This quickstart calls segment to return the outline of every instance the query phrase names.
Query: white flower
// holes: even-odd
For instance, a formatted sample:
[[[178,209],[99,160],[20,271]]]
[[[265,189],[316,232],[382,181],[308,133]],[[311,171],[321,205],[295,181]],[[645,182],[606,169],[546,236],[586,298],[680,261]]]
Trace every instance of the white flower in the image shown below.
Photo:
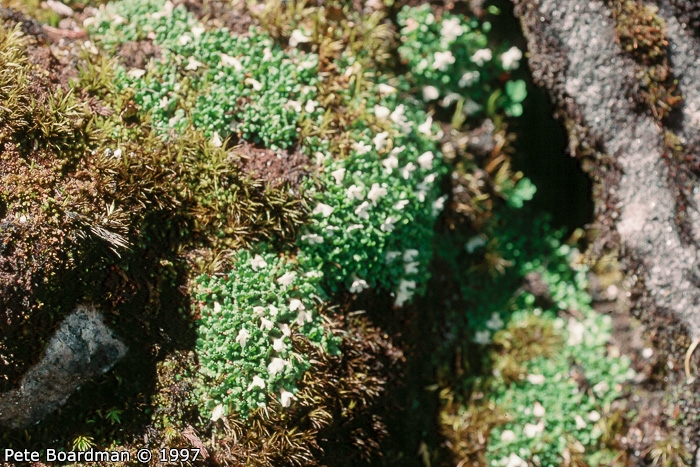
[[[410,290],[399,290],[396,295],[395,302],[394,300],[394,305],[397,307],[402,307],[406,302],[410,301],[414,294],[414,292]]]
[[[245,348],[247,341],[250,336],[250,333],[245,329],[241,329],[238,334],[236,338],[236,342],[240,344],[242,348]]]
[[[432,214],[435,216],[441,212],[444,208],[445,201],[446,201],[448,197],[447,195],[443,195],[433,202],[432,207]]]
[[[333,207],[323,203],[319,203],[314,209],[312,212],[314,214],[322,214],[323,217],[329,217],[335,209]]]
[[[290,108],[294,110],[295,112],[300,113],[302,109],[300,101],[290,100],[285,104],[285,108]]]
[[[280,393],[281,405],[284,407],[288,407],[291,405],[291,401],[297,398],[291,392],[287,391],[283,388]]]
[[[312,317],[311,313],[304,310],[305,309],[300,309],[297,316],[296,321],[297,325],[302,326],[303,326],[305,322],[310,322],[312,321]]]
[[[574,418],[575,420],[577,429],[581,430],[585,428],[586,428],[587,424],[580,415],[576,415]]]
[[[272,53],[269,47],[266,47],[263,51],[263,62],[269,62],[273,57]]]
[[[335,180],[338,185],[339,184],[343,181],[346,170],[347,169],[341,168],[331,172],[331,177],[332,175]]]
[[[461,36],[464,32],[459,20],[456,16],[452,18],[447,20],[442,21],[441,34],[442,38],[447,41],[450,42],[454,41],[457,37]]]
[[[405,167],[401,169],[401,174],[403,178],[407,180],[410,176],[411,173],[415,170],[417,166],[411,162],[409,162]]]
[[[301,240],[304,241],[308,241],[309,244],[320,244],[324,242],[324,238],[322,236],[315,234],[307,234],[301,236]]]
[[[500,440],[506,443],[510,443],[516,439],[515,433],[511,430],[505,430],[501,433]]]
[[[211,141],[211,145],[216,148],[220,148],[222,145],[223,144],[219,135],[217,131],[215,131],[212,137]]]
[[[460,100],[461,96],[457,93],[449,93],[439,104],[443,107],[448,107],[454,103]]]
[[[415,262],[411,262],[407,263],[404,264],[404,270],[405,274],[417,274],[418,272],[418,267],[421,263],[416,261]]]
[[[499,330],[504,326],[504,322],[501,320],[500,316],[497,312],[493,312],[490,319],[486,322],[486,326],[490,329],[495,331]]]
[[[298,299],[292,299],[290,302],[289,307],[291,311],[304,310],[305,308],[304,304]]]
[[[374,113],[377,118],[383,120],[387,118],[391,113],[390,109],[384,106],[376,105],[374,107]]]
[[[277,283],[284,286],[288,286],[292,283],[296,276],[296,272],[288,272],[284,274],[284,275],[277,279]]]
[[[203,33],[205,32],[205,28],[204,27],[200,25],[201,26],[193,26],[191,29],[191,31],[194,37],[196,38],[200,38]]]
[[[258,254],[257,253],[251,261],[251,267],[252,267],[254,271],[258,271],[260,269],[264,268],[268,265],[261,255]]]
[[[405,200],[405,199],[397,202],[393,207],[394,209],[399,210],[403,210],[405,206],[409,204],[410,202],[409,200]]]
[[[511,454],[507,460],[507,465],[506,463],[505,467],[527,467],[527,463],[522,459],[520,457],[513,453],[511,453]]]
[[[348,226],[346,230],[346,232],[350,233],[351,232],[355,230],[363,229],[365,227],[361,224],[353,224],[349,226]]]
[[[288,364],[288,362],[278,357],[273,357],[271,362],[268,366],[268,372],[273,376],[280,372],[284,370],[284,369]]]
[[[263,329],[270,330],[274,327],[274,323],[270,320],[267,319],[263,317],[261,317],[261,324],[260,328]]]
[[[396,88],[393,87],[389,85],[382,83],[378,84],[378,89],[379,93],[384,95],[391,94],[395,92],[396,92]]]
[[[361,141],[361,142],[356,143],[354,147],[358,155],[362,155],[366,154],[371,151],[372,147],[371,145],[364,143],[366,142]]]
[[[210,419],[215,422],[216,421],[220,419],[224,414],[224,408],[222,404],[219,404],[213,409],[212,414]]]
[[[434,158],[434,154],[430,151],[428,151],[419,156],[417,160],[417,161],[421,168],[425,170],[428,170],[432,168]]]
[[[256,316],[261,317],[265,314],[265,307],[261,306],[256,306],[253,308],[253,312]]]
[[[474,336],[473,340],[476,344],[483,345],[487,345],[491,343],[491,335],[489,331],[488,330],[484,330],[482,331],[477,331]]]
[[[367,220],[369,219],[369,209],[372,205],[366,201],[363,201],[360,206],[355,209],[354,212],[359,218]]]
[[[522,52],[516,47],[511,47],[509,50],[501,55],[501,61],[504,69],[506,70],[517,69],[519,65],[519,62],[522,58]]]
[[[259,91],[262,90],[262,84],[258,81],[252,78],[248,78],[244,80],[245,84],[247,84],[251,86],[255,91]]]
[[[283,335],[288,337],[291,336],[291,330],[288,324],[284,323],[280,323],[282,324],[278,324],[279,329],[280,329],[283,334]]]
[[[381,132],[376,135],[373,139],[373,143],[378,151],[381,151],[386,145],[388,139],[389,133],[387,132]]]
[[[478,103],[471,99],[467,98],[464,102],[463,106],[463,110],[466,114],[470,116],[475,114],[480,111],[482,107]]]
[[[535,385],[540,385],[544,383],[545,381],[545,376],[540,374],[528,374],[527,377],[527,381],[532,384]]]
[[[444,52],[434,52],[434,60],[433,67],[438,70],[443,71],[447,71],[449,65],[455,64],[455,58],[449,50]]]
[[[146,74],[146,70],[136,68],[132,68],[127,74],[127,76],[131,78],[136,79],[140,78]]]
[[[388,251],[385,255],[385,260],[386,264],[390,264],[392,262],[397,258],[401,256],[401,252],[397,251]]]
[[[388,194],[386,188],[380,187],[379,183],[374,183],[367,194],[367,198],[376,206],[378,199]]]
[[[597,384],[593,386],[593,392],[600,397],[602,397],[611,389],[606,381],[602,381]]]
[[[221,306],[219,302],[217,301],[218,302],[214,302],[214,304],[213,308],[215,313],[220,313],[221,311]],[[20,222],[22,222],[21,220],[20,218]],[[26,219],[25,220],[26,222]]]
[[[270,315],[274,317],[275,316],[278,314],[278,308],[273,305],[269,305]]]
[[[303,34],[303,32],[298,29],[295,29],[292,33],[289,39],[289,45],[292,47],[296,47],[300,43],[308,43],[311,39]]]
[[[480,75],[479,71],[468,71],[463,74],[458,83],[460,87],[465,87],[470,86],[478,82]]]
[[[492,59],[492,53],[490,49],[481,49],[477,51],[471,58],[472,62],[476,63],[479,66],[483,66],[484,63]]]
[[[601,415],[596,411],[592,411],[587,415],[588,420],[594,423],[600,420],[601,419]]]
[[[307,100],[304,109],[306,113],[313,113],[316,108],[316,103],[312,100]]]
[[[389,157],[385,159],[381,162],[384,166],[387,173],[392,173],[393,169],[398,167],[399,160],[394,156],[396,155],[390,155]]]
[[[545,423],[541,422],[536,425],[528,423],[525,425],[524,430],[523,429],[525,435],[529,438],[533,438],[544,431],[544,424]]]
[[[243,65],[239,62],[237,58],[231,56],[224,53],[222,53],[221,56],[221,64],[224,66],[232,66],[234,70],[239,71],[243,70]]]
[[[486,239],[482,236],[478,235],[469,239],[465,245],[465,248],[468,253],[471,254],[477,249],[485,245],[486,245]]]
[[[193,40],[191,36],[187,34],[183,34],[179,39],[178,41],[179,45],[185,45]]]
[[[439,98],[439,90],[434,86],[432,86],[428,85],[430,86],[425,86],[422,91],[424,101],[428,102],[429,101],[434,100]]]
[[[190,56],[188,62],[188,63],[185,68],[185,70],[191,71],[195,71],[196,70],[201,66],[204,64],[194,59],[194,57]]]
[[[416,287],[416,282],[412,280],[410,280],[402,279],[399,284],[399,290],[402,291],[414,290]]]
[[[364,280],[356,277],[355,276],[351,286],[348,290],[352,293],[360,293],[366,289],[370,288],[369,287],[368,283]]]
[[[351,200],[355,199],[360,200],[363,198],[363,189],[354,184],[347,188],[346,190],[346,194],[347,198]]]
[[[428,116],[425,122],[422,124],[418,126],[418,132],[427,136],[432,136],[432,126],[433,120],[431,116]]]
[[[575,346],[579,345],[583,342],[584,338],[585,328],[584,324],[574,319],[570,319],[567,326],[567,329],[569,333],[569,336],[567,340],[567,345],[571,346]]]
[[[246,390],[251,391],[253,388],[258,387],[261,389],[265,389],[265,382],[260,376],[256,375],[253,378],[253,380]]]
[[[534,416],[539,418],[544,417],[545,413],[546,413],[545,409],[540,402],[535,402],[533,409],[533,414]]]
[[[381,231],[389,233],[393,231],[395,227],[395,223],[396,223],[398,219],[392,216],[388,216],[383,222],[380,227]]]
[[[390,153],[391,156],[396,156],[402,152],[405,148],[405,146],[398,146],[400,147],[393,148]]]
[[[414,260],[418,257],[418,250],[412,249],[414,248],[409,248],[409,249],[403,252],[403,260],[406,264],[407,263]]]
[[[287,349],[287,347],[283,340],[283,338],[273,339],[273,349],[277,352],[282,352]]]
[[[404,105],[402,104],[397,106],[395,110],[391,113],[390,117],[392,121],[400,127],[406,133],[410,131],[411,127],[411,123],[407,122],[406,116],[404,114]]]

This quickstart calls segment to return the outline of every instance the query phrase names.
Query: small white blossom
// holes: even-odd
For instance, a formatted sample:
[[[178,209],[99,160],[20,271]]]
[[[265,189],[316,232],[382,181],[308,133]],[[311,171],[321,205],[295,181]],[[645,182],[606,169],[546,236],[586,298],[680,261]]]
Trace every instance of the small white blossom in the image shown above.
[[[606,381],[602,381],[594,385],[592,389],[595,394],[600,397],[603,397],[610,389],[609,385]]]
[[[583,342],[584,338],[584,334],[586,330],[584,324],[574,319],[570,319],[567,326],[567,329],[569,333],[569,336],[567,340],[567,345],[572,346],[578,346]]]
[[[274,327],[274,323],[270,320],[263,317],[261,317],[261,327],[260,325],[261,330],[264,329],[269,331],[270,330]]]
[[[319,203],[314,209],[312,212],[314,214],[322,214],[323,217],[329,217],[335,209],[333,207],[323,203]]]
[[[524,460],[512,452],[511,454],[507,460],[507,465],[506,463],[505,467],[526,467],[529,465]]]
[[[411,300],[414,294],[414,292],[410,290],[399,290],[396,295],[395,302],[394,300],[394,305],[397,307],[401,307],[406,303]]]
[[[285,105],[286,108],[290,108],[294,110],[295,112],[300,113],[302,109],[301,103],[302,102],[293,100],[289,100]]]
[[[402,279],[399,284],[399,290],[402,291],[414,290],[416,287],[416,282],[412,280],[410,280]]]
[[[277,316],[278,312],[278,308],[273,305],[270,305],[269,307],[270,315],[274,317],[275,316]]]
[[[244,82],[249,85],[256,91],[261,91],[263,86],[260,82],[252,78],[246,78]]]
[[[265,48],[263,51],[263,62],[269,62],[271,59],[272,61],[273,55],[271,50],[269,47],[265,47]]]
[[[349,226],[348,226],[346,230],[349,233],[355,230],[359,230],[364,228],[365,227],[361,224],[353,224]]]
[[[541,422],[537,424],[536,425],[528,423],[525,425],[524,430],[523,429],[525,435],[529,438],[533,438],[544,431],[544,424],[545,423]]]
[[[482,331],[478,331],[476,332],[473,340],[476,344],[483,345],[487,345],[491,343],[491,335],[489,331],[488,330],[484,330]]]
[[[306,113],[312,113],[315,111],[316,107],[316,103],[312,100],[307,100],[304,109]]]
[[[510,443],[516,439],[516,437],[515,433],[511,430],[505,430],[501,433],[500,440],[506,443]]]
[[[411,123],[407,121],[407,119],[404,113],[405,109],[403,104],[401,104],[391,113],[390,117],[393,122],[400,127],[402,131],[406,133],[410,132],[411,128]]]
[[[282,352],[286,350],[287,348],[286,344],[284,342],[283,338],[273,339],[273,349],[277,352]]]
[[[506,70],[517,69],[519,65],[519,62],[522,58],[522,52],[516,47],[511,47],[509,50],[501,55],[501,61],[504,69]]]
[[[258,254],[257,253],[251,261],[251,266],[255,272],[256,271],[257,271],[268,266],[268,265],[261,255]]]
[[[418,132],[427,136],[432,136],[432,126],[433,120],[431,116],[428,116],[425,122],[422,124],[418,126]]]
[[[454,41],[457,37],[461,36],[464,32],[459,19],[460,18],[454,17],[447,20],[442,21],[441,34],[442,38],[448,42]]]
[[[405,167],[401,169],[401,174],[403,178],[407,180],[410,176],[411,173],[415,170],[417,166],[411,162],[409,162]]]
[[[297,325],[302,326],[303,326],[305,322],[312,322],[312,317],[311,313],[303,309],[300,309],[297,315],[296,321]]]
[[[394,209],[399,210],[403,210],[405,206],[407,206],[410,202],[409,200],[405,200],[405,199],[397,202],[393,207]]]
[[[343,181],[346,170],[347,169],[341,168],[331,172],[331,177],[332,175],[335,180],[338,185],[339,184]]]
[[[346,194],[347,198],[351,200],[355,199],[359,200],[363,198],[363,189],[354,184],[347,188],[346,190]]]
[[[245,329],[241,329],[238,334],[236,338],[236,342],[240,344],[242,348],[245,348],[247,341],[250,336],[250,333]]]
[[[587,427],[587,424],[580,415],[576,415],[574,418],[575,420],[577,429],[581,430]]]
[[[374,113],[377,118],[381,120],[383,120],[389,117],[391,113],[390,109],[384,106],[376,105],[374,107]]]
[[[194,59],[194,57],[190,56],[188,62],[188,63],[185,68],[185,70],[191,71],[195,71],[196,70],[204,64]]]
[[[365,290],[369,288],[368,284],[365,280],[355,277],[349,289],[350,293],[360,293]]]
[[[545,416],[546,411],[545,409],[540,402],[535,402],[533,409],[533,414],[534,416],[540,418]]]
[[[419,251],[415,249],[407,249],[403,254],[403,261],[405,262],[409,262],[413,261],[418,257],[419,253]]]
[[[389,136],[389,132],[381,132],[376,135],[373,139],[373,143],[377,150],[380,151],[385,147]]]
[[[127,76],[133,79],[137,79],[140,78],[146,74],[146,70],[142,69],[135,68],[131,68],[127,74]]]
[[[277,283],[284,286],[288,286],[292,283],[296,276],[296,272],[288,272],[284,274],[284,275],[277,279]]]
[[[444,208],[445,201],[446,201],[448,197],[447,195],[443,195],[434,201],[432,205],[432,214],[435,216],[441,212]]]
[[[473,62],[479,66],[483,66],[485,62],[492,60],[492,53],[490,49],[481,49],[477,51],[471,58],[472,62]]]
[[[395,259],[401,256],[401,252],[397,251],[388,251],[385,255],[385,260],[387,264],[388,264],[392,263]]]
[[[407,263],[404,264],[404,270],[405,274],[417,274],[418,272],[418,267],[421,263],[416,261],[415,262],[411,262]]]
[[[544,383],[545,381],[545,376],[540,374],[528,374],[527,377],[527,381],[531,384],[536,385],[540,385]]]
[[[477,71],[468,71],[463,74],[458,83],[460,87],[465,87],[470,86],[474,84],[478,81],[480,77],[480,73]]]
[[[191,31],[194,37],[198,39],[199,38],[200,38],[205,31],[205,29],[204,27],[200,25],[201,26],[193,26],[191,29]]]
[[[391,94],[396,92],[396,88],[393,87],[389,85],[382,83],[378,85],[378,90],[380,94],[386,95]]]
[[[443,52],[434,52],[434,61],[433,66],[436,70],[443,71],[447,71],[449,65],[455,64],[455,58],[450,51]]]
[[[253,380],[250,385],[249,385],[247,390],[250,391],[254,388],[259,387],[261,389],[265,389],[265,382],[260,376],[256,375],[253,378]]]
[[[469,239],[465,245],[465,248],[468,253],[471,254],[476,250],[482,246],[486,245],[486,240],[482,235],[478,235]]]
[[[356,143],[354,147],[358,155],[362,155],[366,154],[371,151],[372,147],[372,146],[362,141]]]
[[[592,411],[588,414],[587,419],[590,421],[594,423],[599,421],[601,419],[601,415],[596,411]]]
[[[446,96],[445,97],[440,103],[441,106],[446,108],[450,106],[461,99],[461,95],[457,93],[451,93]]]
[[[367,199],[369,199],[376,206],[378,199],[382,197],[387,195],[387,188],[381,187],[378,183],[374,183],[370,189],[367,195]]]
[[[179,45],[185,45],[193,40],[191,36],[187,34],[183,34],[178,40]]]
[[[303,34],[303,32],[298,29],[295,29],[292,33],[289,39],[289,45],[292,47],[296,47],[300,43],[306,43],[310,42],[310,38]]]
[[[280,323],[282,324],[278,324],[279,329],[280,329],[283,334],[283,335],[288,337],[291,336],[291,330],[288,324],[284,323]]]
[[[213,148],[220,148],[223,144],[219,135],[217,131],[215,131],[210,142]]]
[[[396,155],[390,155],[389,157],[385,159],[381,162],[383,166],[384,166],[387,173],[392,173],[393,169],[398,168],[399,161],[398,160],[395,156]]]
[[[422,169],[427,170],[431,169],[433,164],[434,156],[434,155],[431,151],[427,151],[420,156],[418,157],[417,161]]]
[[[391,150],[390,155],[392,156],[396,156],[400,154],[405,148],[405,146],[400,146]]]
[[[324,242],[324,238],[321,236],[317,234],[307,234],[301,236],[301,241],[306,241],[310,244],[320,244]]]
[[[253,308],[253,312],[256,316],[261,317],[264,315],[266,310],[265,307],[261,306],[256,306]]]
[[[360,206],[355,209],[354,212],[359,218],[367,220],[369,219],[369,209],[371,205],[368,201],[363,201]]]
[[[434,86],[428,85],[430,86],[425,86],[422,91],[423,96],[423,100],[427,102],[430,101],[438,99],[440,94],[439,95],[439,90]]]
[[[398,219],[393,216],[388,216],[383,222],[380,227],[381,231],[389,233],[393,231],[395,227],[395,223],[396,223]]]
[[[305,308],[304,304],[298,299],[292,299],[290,302],[289,307],[291,311],[304,310]]]
[[[215,313],[220,313],[222,308],[221,307],[220,303],[217,301],[218,302],[214,302],[214,304],[213,308]],[[21,223],[21,220],[20,221]]]
[[[280,393],[280,397],[281,405],[284,407],[288,407],[291,405],[291,401],[297,398],[291,392],[287,391],[283,388]]]
[[[268,366],[268,372],[273,376],[280,372],[284,370],[284,369],[288,364],[288,362],[278,357],[273,357],[271,362]]]
[[[504,323],[501,319],[499,314],[497,312],[493,312],[490,319],[486,322],[486,326],[490,329],[496,331],[502,329],[504,325]]]
[[[210,419],[215,422],[216,421],[220,419],[224,414],[224,408],[222,404],[219,404],[213,409],[212,414]]]

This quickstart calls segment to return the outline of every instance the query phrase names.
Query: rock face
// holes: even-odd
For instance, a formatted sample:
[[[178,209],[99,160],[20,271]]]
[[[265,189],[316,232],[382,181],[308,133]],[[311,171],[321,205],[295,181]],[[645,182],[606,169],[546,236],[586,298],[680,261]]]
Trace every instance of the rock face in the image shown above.
[[[63,404],[80,385],[94,377],[104,373],[111,369],[115,363],[123,357],[127,350],[125,346],[104,323],[101,315],[93,307],[79,307],[61,323],[49,343],[42,359],[24,375],[19,389],[0,394],[0,425],[12,428],[20,428],[37,422]]]

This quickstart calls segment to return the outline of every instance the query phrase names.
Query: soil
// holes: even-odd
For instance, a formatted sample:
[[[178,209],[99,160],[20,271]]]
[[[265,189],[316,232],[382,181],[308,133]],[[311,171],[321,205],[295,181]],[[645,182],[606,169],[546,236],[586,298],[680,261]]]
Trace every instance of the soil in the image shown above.
[[[232,149],[230,153],[244,173],[265,182],[271,187],[276,188],[286,184],[293,190],[297,190],[304,179],[308,176],[311,160],[298,149],[290,151],[286,150],[274,151],[270,149],[260,148],[245,142]]]
[[[176,0],[172,3],[176,6],[182,5],[199,20],[206,23],[213,28],[227,28],[233,33],[239,35],[247,35],[249,27],[253,24],[253,19],[243,0]]]
[[[153,44],[152,41],[146,40],[139,41],[132,41],[122,44],[116,51],[116,55],[127,69],[136,68],[143,70],[151,59],[158,59],[161,55],[161,50],[159,46]]]

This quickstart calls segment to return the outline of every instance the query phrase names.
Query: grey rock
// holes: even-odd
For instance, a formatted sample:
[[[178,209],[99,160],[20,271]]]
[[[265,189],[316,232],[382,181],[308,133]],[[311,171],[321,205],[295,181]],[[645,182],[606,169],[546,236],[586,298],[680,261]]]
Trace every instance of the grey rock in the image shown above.
[[[105,324],[101,315],[92,307],[80,306],[65,319],[49,342],[43,358],[25,374],[19,388],[0,394],[0,425],[12,428],[20,428],[36,423],[65,403],[78,387],[91,379],[108,371],[125,355],[127,348]]]

